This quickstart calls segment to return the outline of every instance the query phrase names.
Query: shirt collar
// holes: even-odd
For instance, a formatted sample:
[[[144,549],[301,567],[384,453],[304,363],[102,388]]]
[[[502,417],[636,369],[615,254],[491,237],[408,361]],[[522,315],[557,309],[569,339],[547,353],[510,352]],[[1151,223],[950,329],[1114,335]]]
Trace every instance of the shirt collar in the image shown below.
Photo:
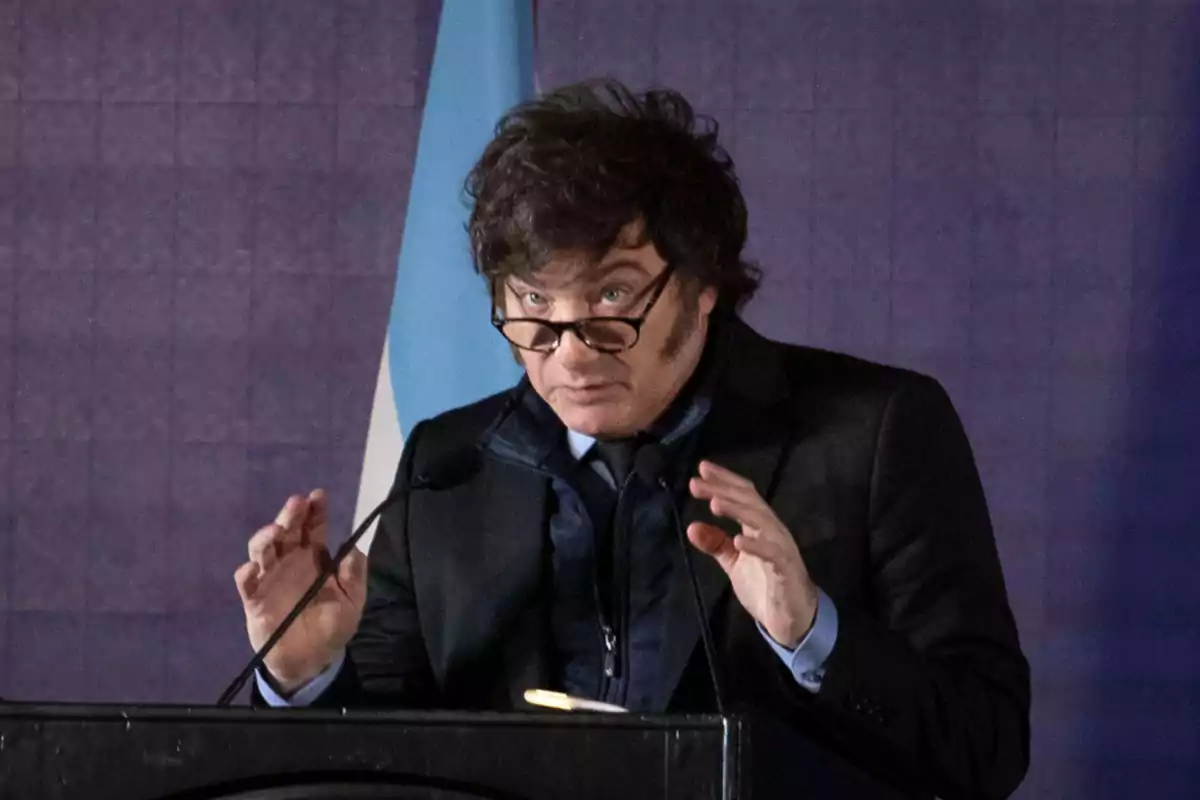
[[[567,429],[567,442],[571,455],[578,460],[583,458],[595,443],[595,438],[578,432],[573,430]]]
[[[520,392],[521,400],[507,419],[502,419],[484,440],[485,450],[506,460],[553,473],[566,471],[586,455],[595,442],[594,438],[566,428],[554,412],[533,390],[525,375],[516,391]],[[712,394],[724,365],[731,326],[714,315],[710,323],[709,339],[699,365],[683,389],[665,413],[649,427],[646,435],[669,449],[698,427],[707,415],[712,403]],[[562,448],[564,431],[567,447]]]

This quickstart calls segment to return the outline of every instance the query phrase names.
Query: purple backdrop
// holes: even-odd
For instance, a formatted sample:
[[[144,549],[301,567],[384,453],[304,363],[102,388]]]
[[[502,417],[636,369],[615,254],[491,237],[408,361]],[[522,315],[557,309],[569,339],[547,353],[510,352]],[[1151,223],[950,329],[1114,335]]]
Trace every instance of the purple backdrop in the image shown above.
[[[1190,797],[1200,794],[1200,664],[1198,555],[1200,421],[1200,51],[1190,0],[1073,3],[1050,0],[811,0],[539,0],[539,73],[543,86],[601,73],[679,88],[720,119],[751,204],[753,252],[768,272],[764,290],[747,315],[764,333],[931,371],[949,387],[976,447],[1035,684],[1033,769],[1020,797]],[[436,0],[0,0],[0,586],[0,694],[25,699],[208,702],[247,654],[231,573],[244,556],[244,540],[292,490],[328,485],[343,529],[353,505],[438,8]]]

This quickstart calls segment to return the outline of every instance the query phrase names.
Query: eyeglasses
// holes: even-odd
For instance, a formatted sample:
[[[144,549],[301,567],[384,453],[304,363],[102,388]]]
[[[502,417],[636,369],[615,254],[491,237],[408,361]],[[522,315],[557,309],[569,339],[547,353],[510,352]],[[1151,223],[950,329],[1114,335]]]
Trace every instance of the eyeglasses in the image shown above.
[[[665,289],[672,272],[672,265],[668,265],[644,291],[652,291],[649,301],[639,317],[600,316],[560,322],[531,318],[501,318],[493,299],[491,323],[510,343],[519,348],[542,353],[550,353],[557,349],[565,332],[571,331],[587,346],[599,352],[610,354],[622,352],[631,348],[638,342],[642,326]]]

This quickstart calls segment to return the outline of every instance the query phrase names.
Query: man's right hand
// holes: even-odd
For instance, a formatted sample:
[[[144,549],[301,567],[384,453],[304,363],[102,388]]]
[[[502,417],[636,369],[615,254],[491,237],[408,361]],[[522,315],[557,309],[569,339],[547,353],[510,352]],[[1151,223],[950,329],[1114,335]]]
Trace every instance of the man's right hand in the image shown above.
[[[273,633],[331,558],[326,546],[327,504],[323,490],[315,490],[306,498],[296,495],[289,498],[273,523],[258,530],[249,541],[249,561],[238,568],[233,577],[243,602],[250,644],[257,651]],[[266,657],[265,667],[285,694],[302,687],[331,664],[357,630],[365,599],[366,556],[356,548],[341,564],[333,580],[327,580],[315,598]]]

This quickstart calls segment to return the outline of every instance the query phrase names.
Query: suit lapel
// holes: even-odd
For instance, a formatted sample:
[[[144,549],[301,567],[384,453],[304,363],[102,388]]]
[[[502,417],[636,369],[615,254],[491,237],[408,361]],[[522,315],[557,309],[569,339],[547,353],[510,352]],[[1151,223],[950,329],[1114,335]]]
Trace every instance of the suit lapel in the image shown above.
[[[421,513],[436,521],[435,534],[421,544],[431,552],[412,555],[433,570],[414,570],[414,576],[425,577],[418,585],[418,601],[435,673],[443,686],[455,686],[479,664],[494,664],[504,669],[503,688],[497,680],[496,692],[504,691],[517,706],[525,688],[545,685],[547,655],[541,593],[544,589],[545,539],[548,479],[532,471],[487,461],[479,478],[448,491],[423,493]]]
[[[480,476],[450,490],[420,493],[412,503],[411,514],[429,521],[409,529],[429,531],[430,536],[410,540],[411,561],[423,567],[413,571],[423,631],[438,682],[472,693],[461,681],[480,677],[472,667],[492,663],[505,672],[489,694],[506,693],[509,706],[524,709],[523,690],[548,685],[548,623],[545,610],[548,572],[547,517],[550,480],[536,471],[486,459]],[[727,354],[713,390],[711,409],[702,424],[688,474],[694,474],[699,460],[709,459],[751,480],[770,502],[769,486],[787,446],[790,423],[786,418],[787,383],[777,348],[733,318],[725,350]],[[683,554],[677,551],[665,608],[665,630],[660,679],[652,707],[666,709],[700,637]],[[710,619],[729,588],[728,579],[713,560],[687,547]],[[736,534],[736,524],[713,518],[706,504],[688,496],[681,510],[682,525],[704,520]]]
[[[736,320],[730,349],[737,357],[726,360],[726,366],[715,390],[712,408],[702,425],[696,452],[689,465],[688,476],[695,475],[700,460],[710,460],[752,481],[760,493],[770,501],[771,482],[787,445],[784,401],[788,393],[782,366],[773,347]],[[700,636],[693,596],[682,553],[677,552],[665,609],[666,621],[660,691],[653,708],[666,708],[695,649],[699,646]],[[694,568],[709,621],[729,590],[729,579],[713,559],[697,551],[689,543],[687,556]],[[707,502],[692,497],[685,487],[680,519],[685,528],[694,521],[713,523],[732,536],[740,531],[735,521],[713,518]]]

